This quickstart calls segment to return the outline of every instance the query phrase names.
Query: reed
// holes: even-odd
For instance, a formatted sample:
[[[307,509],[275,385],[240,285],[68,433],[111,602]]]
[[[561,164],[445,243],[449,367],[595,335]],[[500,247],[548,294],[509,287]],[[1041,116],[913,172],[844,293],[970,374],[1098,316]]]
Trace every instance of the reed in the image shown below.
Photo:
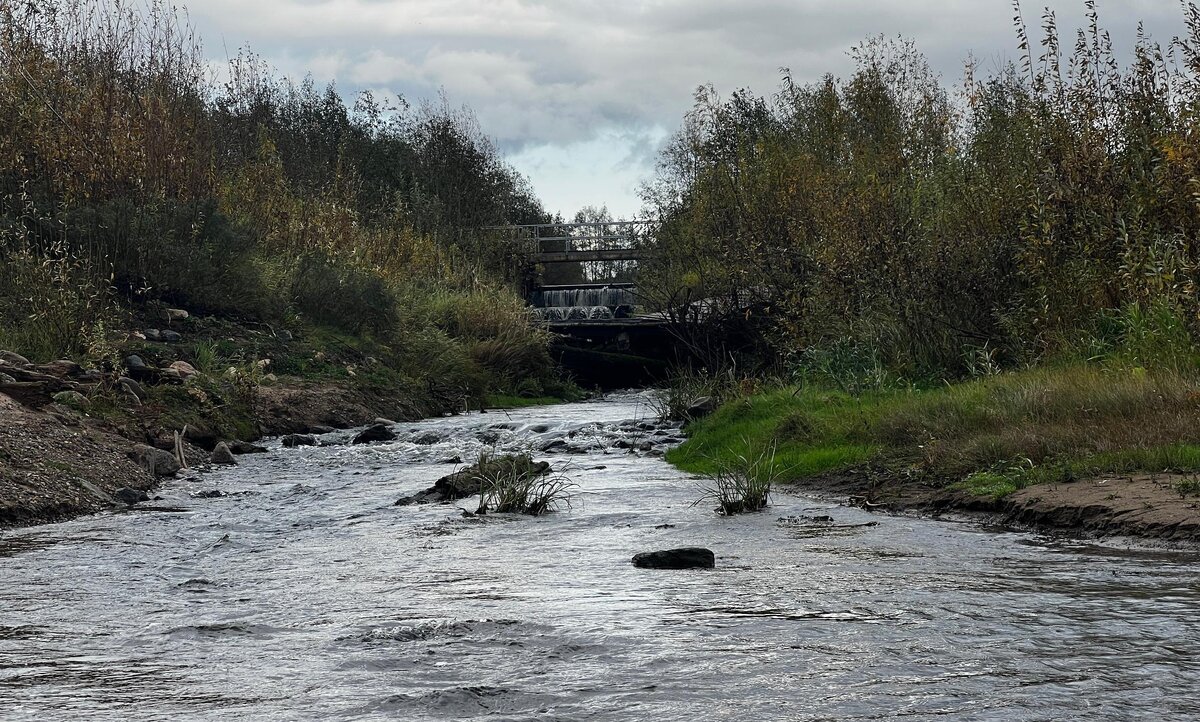
[[[481,491],[477,514],[506,513],[537,516],[569,506],[572,489],[577,486],[564,474],[535,463],[529,455],[515,455],[493,458],[483,455],[477,465]]]

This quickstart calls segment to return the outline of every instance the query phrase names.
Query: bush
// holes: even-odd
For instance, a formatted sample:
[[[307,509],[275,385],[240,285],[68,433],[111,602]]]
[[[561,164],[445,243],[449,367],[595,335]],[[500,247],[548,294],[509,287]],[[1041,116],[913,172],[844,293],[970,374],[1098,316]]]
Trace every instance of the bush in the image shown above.
[[[471,358],[481,367],[495,374],[502,385],[510,387],[529,379],[544,380],[553,376],[554,364],[549,352],[549,334],[536,325],[523,301],[509,289],[484,286],[469,292],[444,291],[432,294],[428,312],[433,323],[449,335],[464,342],[468,347]]]
[[[291,299],[297,310],[315,321],[328,324],[355,333],[369,331],[378,336],[384,336],[395,330],[398,320],[395,297],[382,278],[375,274],[336,261],[321,253],[311,253],[302,257],[297,263],[291,285]]]
[[[660,420],[692,421],[689,410],[695,401],[704,397],[711,398],[716,406],[736,397],[750,392],[758,385],[750,380],[737,381],[731,372],[711,375],[704,372],[687,369],[680,371],[670,379],[667,384],[654,390],[648,401]]]
[[[116,290],[130,300],[141,302],[156,299],[200,313],[225,314],[257,319],[275,316],[281,311],[264,284],[257,262],[255,235],[235,226],[210,200],[188,203],[169,201],[141,203],[126,199],[77,208],[60,214],[68,244],[81,255],[111,268],[111,282]]]
[[[95,280],[96,275],[84,261],[63,254],[37,255],[23,250],[0,255],[0,348],[16,351],[35,361],[48,361],[56,358],[80,356],[107,346],[106,331],[112,320],[113,309],[107,287]]]

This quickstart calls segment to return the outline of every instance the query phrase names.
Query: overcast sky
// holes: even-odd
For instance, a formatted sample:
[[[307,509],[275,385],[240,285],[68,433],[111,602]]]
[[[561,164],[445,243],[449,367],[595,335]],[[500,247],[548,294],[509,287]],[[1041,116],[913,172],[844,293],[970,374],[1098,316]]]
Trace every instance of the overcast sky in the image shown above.
[[[345,96],[364,88],[413,100],[434,96],[443,88],[453,105],[469,104],[512,164],[529,178],[549,211],[571,216],[582,206],[606,204],[617,215],[632,216],[640,209],[636,187],[652,173],[656,149],[678,126],[698,85],[711,82],[723,95],[743,86],[765,94],[777,86],[781,66],[790,68],[796,81],[815,80],[828,71],[843,77],[851,69],[847,49],[875,33],[913,38],[948,83],[957,82],[968,54],[993,67],[1012,57],[1015,47],[1010,0],[190,0],[189,12],[211,59],[220,63],[247,44],[283,74],[298,78],[310,71],[319,84],[334,80]],[[1100,0],[1101,17],[1122,52],[1129,50],[1138,19],[1164,44],[1183,30],[1178,0]],[[1081,26],[1083,0],[1051,1],[1063,28]],[[1043,2],[1025,6],[1026,20],[1035,33]]]

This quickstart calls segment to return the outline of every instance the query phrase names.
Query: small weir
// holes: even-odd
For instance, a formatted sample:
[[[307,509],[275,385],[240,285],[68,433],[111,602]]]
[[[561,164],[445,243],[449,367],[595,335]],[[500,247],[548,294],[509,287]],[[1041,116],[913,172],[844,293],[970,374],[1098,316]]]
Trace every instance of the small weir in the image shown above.
[[[565,288],[545,288],[532,291],[529,299],[536,315],[545,321],[571,321],[610,320],[618,318],[628,318],[632,316],[637,302],[635,290],[628,286],[604,286]]]

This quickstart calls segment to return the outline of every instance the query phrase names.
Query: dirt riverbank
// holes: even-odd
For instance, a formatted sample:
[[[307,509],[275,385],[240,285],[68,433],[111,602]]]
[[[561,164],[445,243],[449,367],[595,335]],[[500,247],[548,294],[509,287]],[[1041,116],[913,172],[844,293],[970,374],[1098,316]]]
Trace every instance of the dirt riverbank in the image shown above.
[[[170,408],[137,407],[119,416],[99,419],[86,411],[53,402],[39,408],[23,404],[0,392],[0,528],[58,521],[123,504],[115,495],[121,489],[151,491],[159,480],[133,458],[137,445],[167,447],[163,440],[179,428],[169,427]],[[255,432],[242,439],[219,438],[199,426],[202,431],[181,443],[190,468],[206,464],[212,447],[219,441],[253,441],[263,436],[309,432],[323,427],[344,428],[365,424],[382,415],[397,421],[419,417],[416,411],[400,399],[379,397],[345,384],[296,381],[258,388],[255,403]]]
[[[1126,537],[1200,545],[1200,495],[1180,492],[1180,484],[1190,482],[1194,476],[1170,474],[1110,475],[1064,483],[1043,484],[1028,487],[1000,499],[976,496],[962,490],[901,480],[870,472],[856,472],[821,476],[790,484],[786,488],[885,513],[918,513],[936,517],[949,514],[973,514],[996,524],[1090,538]]]

